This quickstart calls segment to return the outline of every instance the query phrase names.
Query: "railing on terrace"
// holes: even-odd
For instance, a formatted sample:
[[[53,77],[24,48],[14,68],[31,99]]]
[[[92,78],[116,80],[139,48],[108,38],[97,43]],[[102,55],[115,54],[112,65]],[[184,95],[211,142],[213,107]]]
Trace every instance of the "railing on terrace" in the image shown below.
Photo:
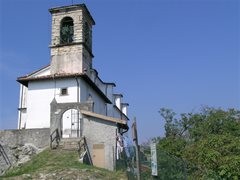
[[[55,147],[56,149],[59,145],[60,140],[60,136],[59,133],[58,128],[56,129],[51,133],[50,138],[50,148],[53,149],[54,147],[53,148],[53,143],[56,142],[56,147]]]
[[[87,154],[89,163],[90,165],[94,165],[93,164],[90,154],[87,144],[85,136],[83,136],[78,143],[79,148],[78,149],[79,157],[81,161],[82,159],[82,162],[85,155],[86,154]]]

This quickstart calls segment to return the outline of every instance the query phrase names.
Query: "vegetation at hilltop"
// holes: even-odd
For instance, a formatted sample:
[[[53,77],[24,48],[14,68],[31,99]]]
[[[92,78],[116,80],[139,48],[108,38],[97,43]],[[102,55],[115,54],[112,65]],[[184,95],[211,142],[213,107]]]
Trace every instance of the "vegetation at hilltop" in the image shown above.
[[[125,173],[121,171],[115,172],[109,171],[104,169],[98,168],[83,164],[78,161],[78,153],[73,151],[53,150],[48,149],[36,155],[29,161],[22,166],[11,169],[3,176],[5,177],[0,177],[4,179],[37,179],[35,180],[42,179],[84,179],[110,179],[123,180],[127,179]]]
[[[159,168],[164,167],[167,179],[180,179],[187,175],[189,179],[196,179],[231,180],[236,180],[240,179],[240,111],[235,109],[226,110],[204,107],[200,112],[194,113],[189,113],[181,114],[180,117],[176,117],[176,113],[169,109],[162,108],[159,112],[165,121],[165,125],[166,137],[162,138],[158,138],[158,145],[157,143]],[[168,166],[176,166],[177,162],[181,162],[184,167],[185,171],[184,173],[175,173],[168,169]],[[173,161],[167,160],[168,156],[161,156],[163,152],[173,155],[176,159]],[[161,175],[165,174],[163,168],[161,173]],[[175,175],[179,175],[179,178]]]

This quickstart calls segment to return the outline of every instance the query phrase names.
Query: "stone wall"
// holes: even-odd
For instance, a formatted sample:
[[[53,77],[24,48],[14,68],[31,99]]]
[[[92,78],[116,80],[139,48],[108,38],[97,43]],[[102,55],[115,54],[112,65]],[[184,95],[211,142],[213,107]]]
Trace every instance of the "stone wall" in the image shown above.
[[[86,69],[88,72],[92,65],[92,56],[93,58],[92,51],[92,26],[94,23],[92,20],[90,15],[87,10],[84,6],[77,6],[70,8],[63,9],[56,11],[51,11],[52,15],[52,32],[50,49],[51,59],[51,74],[60,73],[83,73]],[[62,44],[60,38],[61,22],[66,17],[72,18],[74,27],[74,35],[73,42],[66,44]],[[85,24],[86,22],[89,26],[89,30],[84,30]],[[88,42],[87,40],[86,31],[87,31],[90,36]]]
[[[105,121],[97,118],[84,116],[83,120],[81,125],[83,130],[83,134],[86,138],[87,143],[92,159],[93,157],[93,147],[94,145],[98,145],[100,144],[104,146],[104,155],[105,153],[104,162],[104,168],[111,170],[114,170],[115,166],[115,162],[116,156],[115,158],[116,150],[116,133],[117,127],[115,123]]]
[[[39,129],[30,129],[12,130],[1,130],[0,133],[0,143],[6,145],[10,146],[21,145],[28,143],[32,144],[39,148],[43,148],[47,146],[49,146],[50,134],[50,129],[48,128],[43,128]]]
[[[0,143],[2,146],[5,153],[11,164],[11,166],[18,166],[27,161],[30,160],[31,156],[39,152],[44,148],[49,146],[50,133],[50,129],[48,128],[44,128],[40,129],[32,129],[10,130],[4,130],[0,131]],[[5,159],[0,152],[0,175],[4,174],[5,171],[10,167],[9,165],[5,160]]]

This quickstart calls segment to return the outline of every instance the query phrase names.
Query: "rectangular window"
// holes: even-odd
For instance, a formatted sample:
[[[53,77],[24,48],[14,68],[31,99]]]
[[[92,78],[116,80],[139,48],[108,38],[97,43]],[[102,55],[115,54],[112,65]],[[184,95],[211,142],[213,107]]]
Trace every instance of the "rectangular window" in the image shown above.
[[[68,89],[66,88],[61,88],[60,93],[60,95],[68,95]]]

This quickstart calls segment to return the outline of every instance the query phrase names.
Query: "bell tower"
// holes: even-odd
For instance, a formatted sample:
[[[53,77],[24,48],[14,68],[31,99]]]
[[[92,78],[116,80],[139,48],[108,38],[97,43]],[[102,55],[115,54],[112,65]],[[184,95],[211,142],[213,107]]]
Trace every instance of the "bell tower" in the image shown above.
[[[85,4],[75,4],[77,5],[66,6],[49,9],[49,11],[52,15],[52,29],[50,49],[51,55],[51,74],[66,74],[85,73],[89,74],[92,67],[92,58],[94,57],[92,53],[92,28],[95,23],[92,17]]]

